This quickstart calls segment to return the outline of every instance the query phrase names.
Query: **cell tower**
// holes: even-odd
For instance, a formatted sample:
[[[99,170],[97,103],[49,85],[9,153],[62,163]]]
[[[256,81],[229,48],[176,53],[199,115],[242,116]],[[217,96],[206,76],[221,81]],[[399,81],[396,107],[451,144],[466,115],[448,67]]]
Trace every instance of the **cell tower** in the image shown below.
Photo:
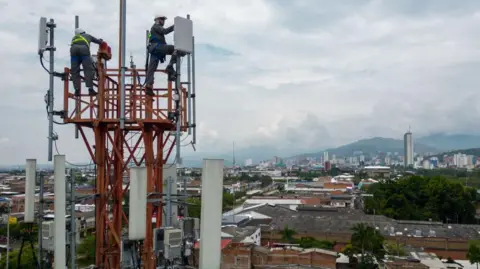
[[[61,115],[64,124],[74,124],[85,144],[88,152],[96,166],[96,191],[95,196],[96,216],[96,268],[120,268],[124,234],[129,222],[122,205],[129,190],[130,166],[145,166],[147,177],[146,235],[141,247],[142,268],[156,268],[157,258],[153,248],[153,228],[162,226],[163,207],[166,202],[162,196],[164,183],[163,169],[176,146],[176,156],[170,165],[181,166],[180,149],[180,140],[182,133],[193,133],[192,145],[195,144],[195,104],[194,39],[192,33],[192,22],[187,18],[176,17],[174,37],[176,49],[187,53],[187,82],[181,82],[180,69],[181,58],[176,62],[177,78],[175,82],[168,81],[165,70],[157,70],[156,81],[166,81],[163,86],[154,88],[154,96],[146,96],[141,81],[144,81],[146,69],[128,68],[125,64],[125,27],[126,21],[125,0],[122,0],[120,6],[120,45],[118,68],[107,68],[107,63],[112,57],[111,48],[105,43],[100,46],[94,62],[97,75],[94,85],[99,95],[93,97],[86,94],[76,97],[70,87],[70,71],[68,67],[60,74],[53,71],[53,20],[46,26],[50,28],[50,46],[45,49],[52,47],[50,72],[51,80],[51,89],[53,89],[53,76],[62,77],[64,89],[63,96],[63,110],[59,112],[53,111],[53,90],[48,93],[48,101],[52,101],[50,108],[52,123],[54,115]],[[87,139],[87,132],[93,132],[95,139],[93,145]],[[56,139],[50,127],[50,141]],[[39,44],[46,41],[46,37],[40,37]],[[47,23],[43,17],[40,23]]]

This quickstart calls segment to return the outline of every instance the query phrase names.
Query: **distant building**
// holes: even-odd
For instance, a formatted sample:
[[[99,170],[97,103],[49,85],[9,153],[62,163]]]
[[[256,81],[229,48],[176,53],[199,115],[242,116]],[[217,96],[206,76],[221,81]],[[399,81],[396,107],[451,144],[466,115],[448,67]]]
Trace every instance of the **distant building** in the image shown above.
[[[404,134],[404,163],[405,167],[413,166],[414,161],[413,158],[413,143],[412,134],[409,130],[408,132]]]
[[[423,169],[429,170],[427,169],[431,169],[431,165],[429,160],[427,159],[425,160],[423,160],[423,165],[422,163]]]
[[[391,173],[390,168],[391,167],[385,166],[367,166],[363,168],[363,169],[369,177],[374,177],[389,178]]]

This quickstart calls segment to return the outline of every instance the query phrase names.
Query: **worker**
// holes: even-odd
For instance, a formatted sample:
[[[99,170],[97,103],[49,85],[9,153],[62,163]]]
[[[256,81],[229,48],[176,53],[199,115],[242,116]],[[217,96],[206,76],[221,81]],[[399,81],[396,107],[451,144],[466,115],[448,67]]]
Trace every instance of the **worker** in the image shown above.
[[[90,96],[94,96],[98,94],[93,88],[93,79],[95,71],[93,65],[90,52],[90,44],[91,42],[95,43],[99,45],[103,43],[103,39],[98,39],[88,34],[81,28],[77,28],[75,31],[75,35],[72,40],[70,51],[71,59],[71,70],[73,83],[75,91],[75,96],[80,96],[80,66],[82,66],[84,71],[85,81],[86,86],[88,89]]]
[[[165,21],[168,17],[161,15],[157,15],[154,19],[155,22],[151,29],[149,36],[149,43],[147,49],[150,54],[150,58],[147,69],[146,74],[145,85],[145,90],[147,95],[154,95],[153,91],[154,77],[155,71],[157,70],[159,62],[164,63],[167,55],[172,55],[166,69],[168,76],[169,81],[175,81],[176,76],[176,72],[173,66],[176,63],[177,57],[174,46],[166,44],[165,36],[175,30],[174,29],[174,25],[164,28]]]

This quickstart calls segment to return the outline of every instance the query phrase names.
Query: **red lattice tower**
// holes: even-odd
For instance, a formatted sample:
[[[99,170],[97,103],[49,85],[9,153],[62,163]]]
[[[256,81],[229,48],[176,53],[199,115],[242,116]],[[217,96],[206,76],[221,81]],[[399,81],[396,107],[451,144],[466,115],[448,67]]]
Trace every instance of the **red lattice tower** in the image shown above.
[[[167,82],[166,88],[154,88],[155,96],[146,96],[138,80],[144,81],[145,69],[128,69],[125,73],[126,81],[133,81],[125,84],[125,129],[120,128],[120,69],[106,69],[106,61],[112,57],[106,44],[100,47],[97,58],[97,66],[98,78],[95,85],[98,95],[93,98],[85,94],[79,97],[74,96],[69,89],[69,80],[64,80],[64,110],[66,114],[63,122],[76,124],[87,147],[88,152],[96,165],[96,264],[98,268],[120,268],[120,256],[122,240],[122,229],[128,226],[128,221],[122,206],[124,195],[129,190],[129,165],[145,165],[147,169],[149,199],[156,200],[161,199],[163,180],[162,174],[164,165],[171,154],[176,141],[174,135],[170,135],[170,131],[176,131],[175,123],[167,116],[175,111],[173,82]],[[153,251],[153,227],[162,227],[162,203],[148,203],[146,220],[147,232],[142,251],[143,268],[155,268],[156,260]],[[186,88],[181,88],[181,107],[180,112],[181,130],[185,131],[187,126],[186,111]],[[87,141],[86,132],[90,130],[94,133],[95,139],[94,146]],[[160,69],[156,75],[157,79],[167,81],[166,71]],[[70,70],[65,67],[65,74],[69,76]],[[156,216],[156,222],[152,223],[153,216]]]

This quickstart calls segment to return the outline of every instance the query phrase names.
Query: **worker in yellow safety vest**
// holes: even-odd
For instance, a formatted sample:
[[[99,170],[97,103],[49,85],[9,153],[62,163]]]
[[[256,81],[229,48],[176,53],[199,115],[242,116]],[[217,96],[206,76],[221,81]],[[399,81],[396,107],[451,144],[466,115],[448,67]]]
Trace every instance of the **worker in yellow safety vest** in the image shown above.
[[[95,43],[99,45],[103,43],[103,39],[98,39],[88,34],[81,28],[77,28],[75,31],[75,35],[72,39],[70,51],[71,59],[71,69],[72,79],[75,91],[75,96],[80,96],[80,66],[84,67],[83,68],[86,86],[88,89],[90,96],[94,96],[98,93],[93,89],[93,79],[95,70],[94,70],[90,52],[90,44],[91,42]]]
[[[173,66],[177,60],[177,56],[183,56],[181,55],[176,55],[175,49],[173,45],[167,44],[164,36],[174,31],[174,24],[168,27],[164,27],[167,17],[163,15],[156,15],[154,18],[155,23],[151,28],[148,38],[149,43],[147,48],[150,55],[150,59],[148,63],[146,74],[145,83],[145,90],[147,95],[153,95],[154,74],[158,67],[159,62],[164,63],[167,55],[171,55],[170,60],[166,68],[168,75],[169,81],[175,81],[176,77],[176,72]]]

